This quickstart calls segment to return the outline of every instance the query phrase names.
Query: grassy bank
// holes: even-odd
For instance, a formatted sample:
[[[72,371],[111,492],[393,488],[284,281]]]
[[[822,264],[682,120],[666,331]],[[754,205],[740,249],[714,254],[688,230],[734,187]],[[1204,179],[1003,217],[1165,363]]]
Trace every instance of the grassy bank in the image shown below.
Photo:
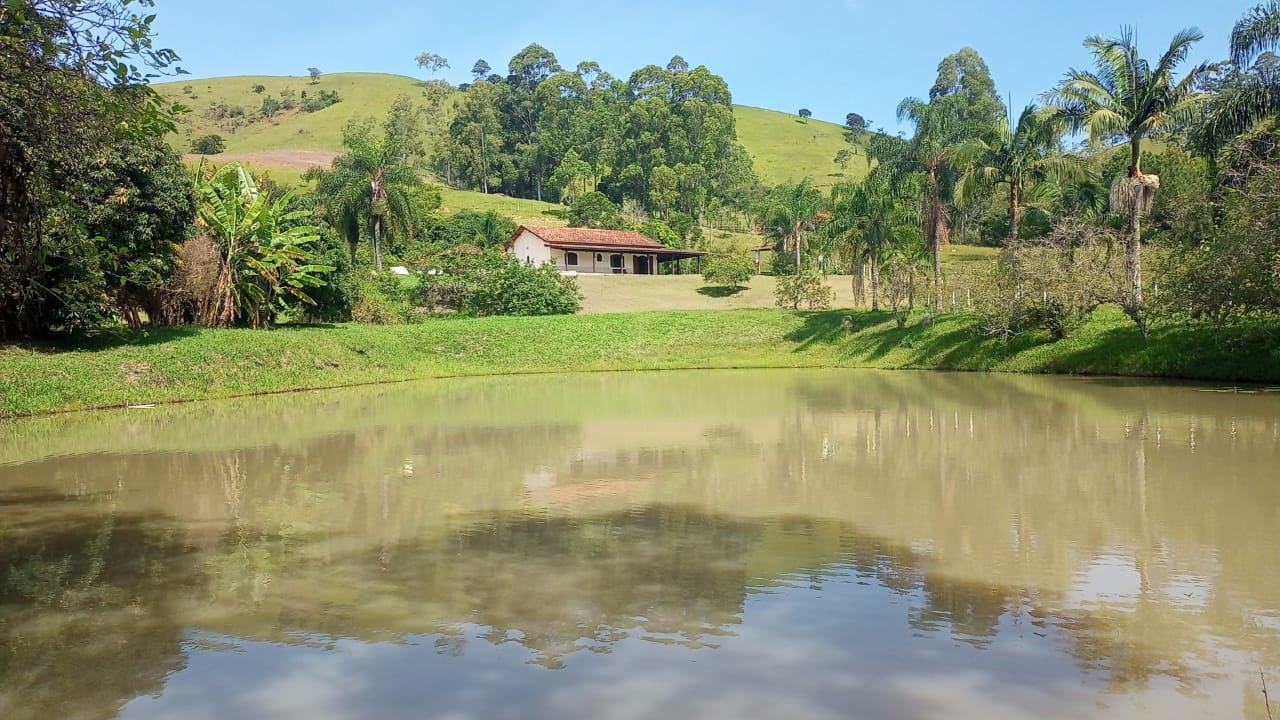
[[[1259,344],[1243,346],[1218,343],[1204,329],[1173,325],[1154,328],[1150,341],[1143,341],[1119,311],[1102,310],[1072,338],[1055,343],[1029,336],[1010,342],[981,337],[968,316],[948,316],[927,327],[916,323],[900,331],[887,313],[854,313],[852,330],[842,326],[843,311],[799,313],[776,310],[730,310],[722,311],[583,315],[574,317],[458,319],[407,326],[340,325],[284,328],[272,331],[174,329],[71,349],[21,345],[0,348],[0,415],[13,416],[102,407],[211,398],[436,377],[539,372],[752,367],[862,367],[1100,374],[1280,383],[1280,353]]]

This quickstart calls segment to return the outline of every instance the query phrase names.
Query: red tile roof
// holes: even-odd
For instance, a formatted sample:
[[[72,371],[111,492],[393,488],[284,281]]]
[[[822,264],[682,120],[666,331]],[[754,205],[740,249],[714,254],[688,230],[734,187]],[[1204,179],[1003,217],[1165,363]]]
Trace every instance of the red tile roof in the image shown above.
[[[562,246],[600,248],[612,249],[619,248],[646,250],[651,251],[668,249],[664,245],[638,232],[581,228],[522,226],[513,234],[513,240],[526,230],[540,238],[550,247]]]

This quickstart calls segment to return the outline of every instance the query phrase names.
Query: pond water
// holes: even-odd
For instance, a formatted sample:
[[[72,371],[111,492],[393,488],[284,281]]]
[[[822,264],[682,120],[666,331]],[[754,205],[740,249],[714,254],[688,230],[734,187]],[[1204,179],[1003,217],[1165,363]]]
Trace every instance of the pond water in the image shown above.
[[[884,718],[1267,718],[1263,681],[1280,707],[1280,393],[1062,378],[809,370],[577,375],[447,381],[37,419],[0,425],[0,718],[648,718],[671,717]]]

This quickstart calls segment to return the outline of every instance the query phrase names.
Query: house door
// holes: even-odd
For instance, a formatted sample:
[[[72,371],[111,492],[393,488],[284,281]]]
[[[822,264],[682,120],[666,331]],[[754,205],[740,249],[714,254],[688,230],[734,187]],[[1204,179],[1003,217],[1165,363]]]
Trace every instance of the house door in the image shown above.
[[[650,274],[649,266],[650,266],[649,256],[638,256],[634,256],[634,263],[633,272],[637,275],[645,275]]]

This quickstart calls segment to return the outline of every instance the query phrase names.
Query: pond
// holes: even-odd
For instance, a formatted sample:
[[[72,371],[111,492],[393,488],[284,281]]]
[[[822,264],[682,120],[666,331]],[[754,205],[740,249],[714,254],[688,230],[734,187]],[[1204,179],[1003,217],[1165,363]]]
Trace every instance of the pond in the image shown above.
[[[1263,681],[1280,707],[1280,393],[1104,380],[898,372],[796,370],[575,375],[456,380],[42,418],[0,425],[0,718],[647,718],[670,717],[887,718],[1267,718]]]

